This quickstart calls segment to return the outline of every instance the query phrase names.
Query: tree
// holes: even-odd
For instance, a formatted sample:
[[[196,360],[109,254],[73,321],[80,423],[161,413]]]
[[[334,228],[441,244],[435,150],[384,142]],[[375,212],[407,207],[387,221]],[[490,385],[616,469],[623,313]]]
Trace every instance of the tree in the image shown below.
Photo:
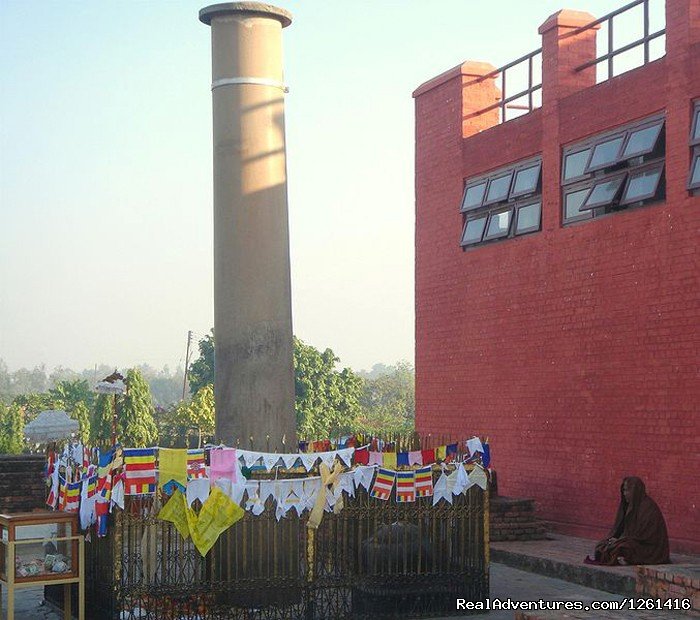
[[[26,423],[32,421],[41,411],[55,409],[64,409],[64,404],[62,400],[58,400],[48,393],[29,393],[16,396],[11,403],[18,406],[23,409]]]
[[[214,329],[207,335],[199,341],[198,345],[200,357],[190,365],[188,376],[191,394],[195,394],[201,389],[207,385],[214,383],[215,375]]]
[[[72,412],[79,403],[84,403],[88,409],[92,408],[95,396],[87,380],[83,379],[76,379],[72,380],[63,380],[57,381],[54,387],[49,390],[48,395],[56,402],[61,402],[63,406],[68,412]]]
[[[415,422],[415,374],[412,366],[405,362],[399,362],[396,366],[384,367],[384,372],[370,379],[365,379],[363,393],[361,399],[362,415],[358,421],[357,432],[378,433],[403,433],[413,431]]]
[[[360,400],[363,381],[348,368],[338,371],[334,368],[339,360],[329,347],[323,353],[295,337],[294,341],[295,405],[298,431],[302,437],[313,438],[322,438],[352,430],[360,413]]]
[[[22,408],[14,404],[7,406],[0,402],[0,454],[20,454],[24,448],[24,412]]]
[[[114,396],[110,394],[99,394],[96,398],[90,426],[90,436],[92,445],[108,446],[111,441],[112,426],[114,414]]]
[[[204,441],[213,437],[215,430],[215,417],[213,384],[209,384],[200,389],[191,401],[183,401],[163,412],[158,418],[161,439],[161,443],[176,447],[189,446],[188,437],[195,435],[197,439],[197,446],[201,447]]]
[[[83,400],[74,405],[70,411],[71,418],[77,420],[79,424],[79,429],[78,434],[80,439],[83,444],[88,444],[90,440],[90,430],[91,426],[90,419],[90,410],[88,406]]]
[[[138,369],[130,369],[127,373],[126,380],[127,392],[122,398],[122,402],[118,409],[117,435],[120,442],[127,446],[142,447],[153,445],[158,441],[158,431],[154,419],[154,407],[149,386]]]

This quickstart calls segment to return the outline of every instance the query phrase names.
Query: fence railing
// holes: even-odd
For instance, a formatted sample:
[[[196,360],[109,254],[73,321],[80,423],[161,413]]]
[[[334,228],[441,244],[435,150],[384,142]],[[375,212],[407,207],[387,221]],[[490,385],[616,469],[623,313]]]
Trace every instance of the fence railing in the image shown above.
[[[542,55],[542,48],[539,48],[487,74],[478,77],[475,81],[480,82],[489,79],[496,79],[500,81],[500,90],[501,96],[499,100],[493,104],[468,115],[467,118],[477,116],[498,108],[500,112],[499,123],[508,120],[508,110],[515,110],[527,113],[541,106],[541,99],[536,97],[537,93],[542,89],[541,71]],[[527,86],[514,93],[510,93],[511,85],[514,81],[507,78],[509,71],[512,79],[513,73],[521,72],[516,79],[516,84],[525,82]],[[523,103],[513,103],[517,101],[523,101]]]
[[[574,71],[579,72],[592,66],[596,66],[605,62],[607,66],[607,76],[603,79],[597,79],[598,82],[607,80],[615,75],[615,66],[614,62],[617,57],[641,46],[643,47],[643,60],[625,68],[625,71],[648,63],[651,59],[651,53],[650,46],[651,42],[665,35],[665,28],[658,29],[654,32],[650,32],[650,0],[634,0],[628,4],[580,28],[577,32],[582,32],[598,26],[604,25],[607,29],[606,38],[606,53],[592,60],[586,62],[576,67]],[[615,48],[615,18],[619,18],[624,15],[629,16],[631,11],[641,5],[642,7],[642,36],[637,39],[619,47]]]

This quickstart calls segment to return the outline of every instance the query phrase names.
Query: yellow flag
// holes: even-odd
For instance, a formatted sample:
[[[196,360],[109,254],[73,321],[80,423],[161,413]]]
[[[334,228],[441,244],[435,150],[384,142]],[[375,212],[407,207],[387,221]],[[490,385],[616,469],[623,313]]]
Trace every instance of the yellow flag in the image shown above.
[[[165,520],[173,523],[180,534],[186,539],[190,536],[190,528],[186,512],[187,506],[186,497],[177,489],[173,494],[166,504],[162,508],[157,515],[159,519]]]
[[[389,468],[395,470],[397,467],[397,454],[394,452],[382,453],[383,465],[385,468]]]
[[[245,511],[221,491],[221,489],[215,486],[210,495],[204,503],[196,520],[196,524],[191,532],[193,542],[202,556],[205,556],[215,543],[221,533],[230,527],[244,516]],[[191,523],[194,520],[190,516]]]
[[[444,445],[436,448],[435,455],[436,453],[436,459],[444,461],[446,458],[447,454],[446,449],[446,445]]]
[[[187,483],[187,449],[177,449],[159,448],[159,478],[158,485],[160,489],[171,480],[174,480],[185,487]]]

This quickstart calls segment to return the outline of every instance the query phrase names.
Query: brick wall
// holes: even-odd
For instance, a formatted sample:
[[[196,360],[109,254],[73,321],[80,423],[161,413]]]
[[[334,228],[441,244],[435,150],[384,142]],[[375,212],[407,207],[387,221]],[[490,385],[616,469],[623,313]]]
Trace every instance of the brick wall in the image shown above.
[[[473,97],[483,101],[489,80],[476,83],[456,68],[416,90],[416,423],[420,433],[448,433],[457,426],[490,438],[501,494],[536,499],[540,516],[565,533],[601,538],[612,524],[623,476],[640,475],[666,517],[673,550],[700,551],[700,503],[696,472],[700,470],[700,437],[697,412],[700,401],[700,261],[698,256],[700,198],[685,191],[690,160],[688,142],[693,99],[700,98],[700,2],[676,0],[667,7],[667,53],[664,58],[595,86],[588,78],[570,79],[571,65],[561,54],[590,49],[590,41],[560,43],[575,25],[567,11],[556,15],[543,25],[543,108],[495,127],[495,117],[481,118],[479,127],[465,123]],[[666,112],[666,201],[562,227],[560,183],[561,149],[567,144],[659,111]],[[462,220],[458,212],[464,179],[540,152],[543,160],[542,232],[462,251],[459,244]]]
[[[492,499],[490,503],[490,541],[533,540],[545,539],[546,535],[546,527],[536,518],[534,500],[530,499],[511,498],[498,496]]]
[[[45,508],[45,503],[47,489],[44,476],[45,460],[44,455],[0,455],[0,512],[4,513],[25,512]]]

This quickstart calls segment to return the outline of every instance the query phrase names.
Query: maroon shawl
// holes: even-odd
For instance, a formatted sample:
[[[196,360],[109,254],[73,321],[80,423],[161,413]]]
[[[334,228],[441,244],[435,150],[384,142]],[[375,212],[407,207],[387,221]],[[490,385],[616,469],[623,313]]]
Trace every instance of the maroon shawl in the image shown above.
[[[624,558],[627,564],[664,564],[670,562],[667,530],[664,518],[657,504],[647,495],[643,481],[637,477],[626,477],[620,488],[621,498],[613,527],[609,534],[609,538],[617,539],[611,542],[607,538],[596,545],[595,559],[602,564],[617,564],[619,556]],[[623,492],[625,481],[631,492],[631,498],[628,504]]]

